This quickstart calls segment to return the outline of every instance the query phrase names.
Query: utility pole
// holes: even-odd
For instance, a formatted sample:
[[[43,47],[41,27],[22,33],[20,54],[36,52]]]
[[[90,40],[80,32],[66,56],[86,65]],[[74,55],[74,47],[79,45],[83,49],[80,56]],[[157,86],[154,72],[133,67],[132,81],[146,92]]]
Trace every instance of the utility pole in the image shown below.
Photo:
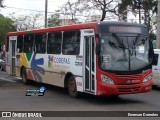
[[[45,28],[49,27],[47,25],[47,16],[48,4],[48,0],[45,0]]]
[[[141,23],[141,2],[142,4],[141,0],[134,0],[134,5],[137,9],[139,12],[139,23]]]
[[[156,48],[159,49],[160,49],[160,0],[158,0],[158,6],[156,7],[158,7],[157,20],[157,37]]]
[[[141,25],[141,2],[142,1],[138,0],[139,12],[139,22]]]

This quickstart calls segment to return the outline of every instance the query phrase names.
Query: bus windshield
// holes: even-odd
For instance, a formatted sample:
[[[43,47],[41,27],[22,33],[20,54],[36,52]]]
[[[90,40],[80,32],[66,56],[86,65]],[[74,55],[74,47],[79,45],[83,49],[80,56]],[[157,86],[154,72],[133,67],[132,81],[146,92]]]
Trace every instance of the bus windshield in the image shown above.
[[[101,43],[100,62],[100,67],[105,70],[122,71],[131,71],[140,69],[148,65],[149,65],[149,59],[150,61],[149,54],[149,36],[144,35],[137,33],[126,33],[128,34],[120,33],[109,33],[111,34],[102,35],[101,38],[100,43]]]

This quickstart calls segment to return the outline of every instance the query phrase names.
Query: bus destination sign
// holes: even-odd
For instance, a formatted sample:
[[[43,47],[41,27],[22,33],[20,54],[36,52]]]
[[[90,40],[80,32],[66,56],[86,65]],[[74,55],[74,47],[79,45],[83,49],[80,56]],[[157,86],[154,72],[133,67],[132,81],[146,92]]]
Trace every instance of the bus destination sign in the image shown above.
[[[120,26],[110,26],[109,28],[109,32],[115,33],[119,32],[120,33],[141,33],[141,28],[139,27],[134,27],[130,26],[132,27]]]

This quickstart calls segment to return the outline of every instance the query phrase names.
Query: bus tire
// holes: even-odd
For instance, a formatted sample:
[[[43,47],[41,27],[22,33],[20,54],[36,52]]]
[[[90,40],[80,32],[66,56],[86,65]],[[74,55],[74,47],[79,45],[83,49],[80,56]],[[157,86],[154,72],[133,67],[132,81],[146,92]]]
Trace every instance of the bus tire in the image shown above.
[[[79,96],[79,92],[77,90],[76,81],[74,77],[75,76],[71,76],[69,79],[68,84],[68,91],[70,96],[76,98]]]
[[[28,84],[29,82],[27,78],[26,69],[24,68],[23,67],[21,75],[22,77],[22,81],[24,84]]]
[[[3,71],[3,68],[1,64],[0,66],[0,70]]]

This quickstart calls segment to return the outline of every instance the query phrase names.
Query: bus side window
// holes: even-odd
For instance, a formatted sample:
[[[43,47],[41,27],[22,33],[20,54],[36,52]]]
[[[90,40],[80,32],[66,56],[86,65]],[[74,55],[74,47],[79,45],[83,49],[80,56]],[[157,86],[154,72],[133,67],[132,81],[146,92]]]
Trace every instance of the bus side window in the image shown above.
[[[47,34],[36,34],[35,37],[35,43],[34,47],[35,53],[42,53],[42,54],[46,52],[46,44],[47,38]]]
[[[78,31],[65,31],[63,34],[63,44],[62,47],[63,45],[62,52],[63,54],[68,55],[79,55],[80,49],[80,31],[76,30]]]
[[[61,48],[62,34],[61,32],[57,32],[55,33],[49,33],[48,36],[48,41],[47,48],[48,54],[60,54],[61,52]]]
[[[24,53],[29,53],[33,52],[33,45],[34,39],[34,35],[25,35],[24,38]]]
[[[154,58],[155,56],[153,63],[153,65],[157,66],[158,62],[158,59],[159,55],[158,54],[154,54]]]
[[[18,53],[19,52],[20,54],[23,50],[23,36],[21,35],[22,36],[18,36],[17,39],[17,51],[19,49]]]

